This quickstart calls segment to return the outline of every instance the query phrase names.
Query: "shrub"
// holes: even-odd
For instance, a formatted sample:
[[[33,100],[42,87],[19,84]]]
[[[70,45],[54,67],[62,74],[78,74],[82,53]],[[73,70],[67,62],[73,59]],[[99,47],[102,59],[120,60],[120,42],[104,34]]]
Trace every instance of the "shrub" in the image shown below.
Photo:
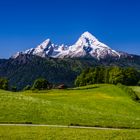
[[[24,91],[29,90],[32,88],[30,87],[32,86],[28,85],[22,90],[26,90]]]
[[[138,83],[138,86],[140,86],[140,80]]]
[[[9,86],[9,81],[5,78],[0,78],[0,89],[8,90]]]
[[[15,92],[17,91],[17,87],[16,86],[12,86],[11,89],[14,93]]]
[[[40,79],[35,80],[34,85],[33,83],[32,89],[34,90],[38,89],[36,90],[41,90],[50,89],[50,84],[47,80],[43,78],[38,78]]]

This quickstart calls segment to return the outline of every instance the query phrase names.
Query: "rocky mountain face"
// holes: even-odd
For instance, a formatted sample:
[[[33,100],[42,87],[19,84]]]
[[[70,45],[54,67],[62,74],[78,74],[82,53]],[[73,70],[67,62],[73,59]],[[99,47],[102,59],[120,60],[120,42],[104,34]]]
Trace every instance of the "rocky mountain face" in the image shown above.
[[[21,54],[26,54],[39,56],[45,58],[45,57],[58,58],[80,58],[89,57],[94,58],[99,60],[102,59],[110,57],[113,58],[119,58],[124,55],[122,54],[124,53],[120,53],[112,49],[108,46],[103,43],[101,43],[98,39],[88,32],[84,32],[80,37],[76,43],[74,45],[70,46],[63,45],[59,46],[60,45],[55,45],[50,41],[52,40],[48,39],[46,40],[35,48],[32,48],[28,50],[21,52],[19,52],[12,56],[12,58],[16,58]]]

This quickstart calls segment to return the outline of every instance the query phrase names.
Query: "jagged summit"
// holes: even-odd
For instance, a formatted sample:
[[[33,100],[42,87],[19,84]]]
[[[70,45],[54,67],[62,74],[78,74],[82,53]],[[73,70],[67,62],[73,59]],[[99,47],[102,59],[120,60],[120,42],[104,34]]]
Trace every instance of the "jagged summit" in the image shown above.
[[[49,39],[46,40],[37,47],[39,49],[44,49],[49,45],[51,44],[51,40]]]
[[[81,37],[90,39],[91,40],[96,40],[98,39],[89,32],[88,31],[84,32],[81,36]]]
[[[41,57],[45,57],[62,58],[67,58],[84,57],[89,56],[98,59],[103,59],[109,57],[118,58],[122,55],[120,53],[114,50],[113,50],[109,47],[103,43],[100,42],[97,38],[87,31],[80,36],[80,37],[75,44],[70,46],[62,45],[61,46],[52,44],[51,40],[49,39],[46,40],[35,48],[32,48],[28,50],[21,52],[19,52],[12,56],[12,58],[16,58],[17,57],[21,54],[25,54],[36,55]]]

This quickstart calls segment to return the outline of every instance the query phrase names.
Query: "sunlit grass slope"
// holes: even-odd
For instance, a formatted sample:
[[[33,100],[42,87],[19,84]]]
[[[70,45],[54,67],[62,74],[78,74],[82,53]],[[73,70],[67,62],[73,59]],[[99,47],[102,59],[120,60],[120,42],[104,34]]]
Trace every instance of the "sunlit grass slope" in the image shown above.
[[[46,124],[77,125],[90,126],[113,127],[139,128],[140,128],[140,103],[133,101],[130,96],[118,87],[113,85],[94,85],[74,89],[62,90],[54,90],[33,92],[31,91],[16,93],[8,92],[0,90],[0,123],[25,123]]]
[[[140,99],[140,86],[132,86],[131,88],[134,90],[139,97]]]

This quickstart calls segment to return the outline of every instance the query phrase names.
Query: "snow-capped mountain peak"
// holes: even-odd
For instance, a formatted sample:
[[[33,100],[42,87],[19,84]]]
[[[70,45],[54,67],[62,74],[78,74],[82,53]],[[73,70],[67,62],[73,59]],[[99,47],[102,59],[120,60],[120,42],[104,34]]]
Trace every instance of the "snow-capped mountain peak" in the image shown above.
[[[85,32],[81,35],[82,38],[86,38],[90,40],[97,40],[97,38],[87,31]]]
[[[32,53],[33,55],[37,55],[43,57],[47,57],[51,54],[49,53],[52,53],[54,48],[53,44],[52,44],[50,39],[48,39],[46,40],[42,43],[36,47]]]
[[[69,58],[80,57],[84,57],[88,56],[98,59],[104,58],[111,57],[119,58],[121,55],[120,53],[114,50],[113,50],[109,47],[103,43],[100,42],[97,38],[87,31],[83,33],[75,44],[71,46],[60,45],[55,45],[51,43],[50,39],[48,39],[46,40],[35,48],[30,49],[23,52],[19,52],[11,58],[15,58],[19,56],[17,55],[23,54],[27,54],[36,55],[41,57],[45,57],[62,58]]]
[[[120,57],[120,54],[116,51],[113,50],[109,47],[103,43],[102,43],[94,36],[90,33],[88,32],[84,32],[78,40],[74,45],[70,46],[70,50],[71,50],[69,54],[72,57],[85,57],[87,55],[98,59],[102,58],[111,57]]]
[[[42,49],[42,50],[46,48],[47,46],[51,45],[51,41],[52,40],[48,39],[46,40],[37,47],[36,49],[39,48],[37,49]]]

